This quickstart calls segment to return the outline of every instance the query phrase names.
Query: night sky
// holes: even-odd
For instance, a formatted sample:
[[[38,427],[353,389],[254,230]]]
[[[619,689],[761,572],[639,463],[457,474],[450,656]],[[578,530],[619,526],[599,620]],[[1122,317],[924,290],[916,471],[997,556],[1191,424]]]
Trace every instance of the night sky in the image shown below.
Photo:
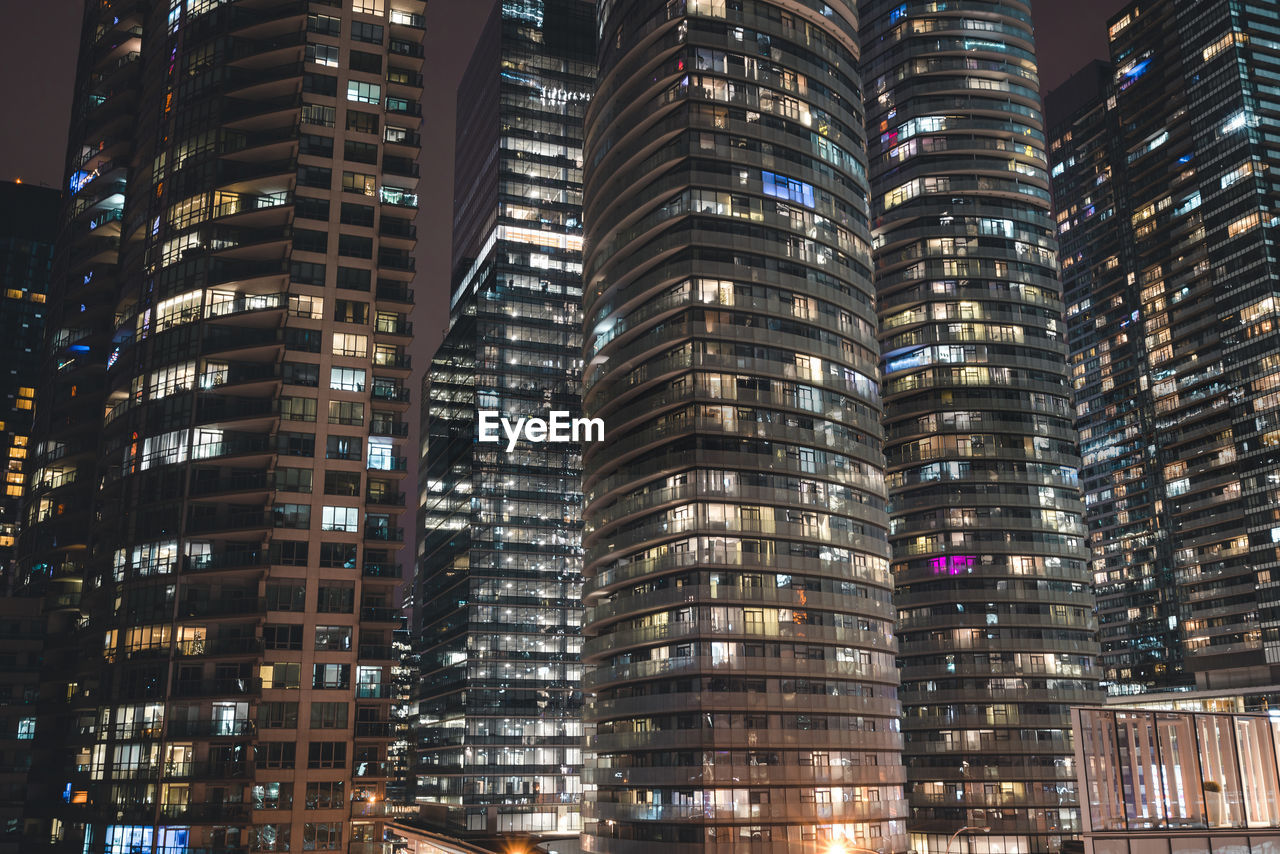
[[[11,43],[0,55],[0,79],[6,82],[4,130],[0,135],[0,180],[19,178],[27,182],[60,185],[65,150],[82,0],[0,0]],[[457,84],[491,5],[487,0],[428,0],[426,18],[427,87],[422,101],[424,114],[420,226],[417,341],[414,348],[419,365],[423,365],[441,336],[447,303],[455,97]],[[1123,0],[1035,0],[1033,5],[1044,91],[1052,89],[1089,60],[1106,56],[1105,21],[1124,4]]]

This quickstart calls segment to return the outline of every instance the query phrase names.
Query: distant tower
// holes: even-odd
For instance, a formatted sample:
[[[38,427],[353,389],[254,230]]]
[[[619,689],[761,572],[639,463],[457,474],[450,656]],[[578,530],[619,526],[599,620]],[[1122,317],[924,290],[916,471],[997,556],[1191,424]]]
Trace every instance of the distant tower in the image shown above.
[[[1075,348],[1078,411],[1088,466],[1096,475],[1086,485],[1109,689],[1118,694],[1177,687],[1233,690],[1280,684],[1280,515],[1280,357],[1276,356],[1279,261],[1275,244],[1280,192],[1272,179],[1280,161],[1271,131],[1278,115],[1271,70],[1280,59],[1272,34],[1280,4],[1155,0],[1128,4],[1108,22],[1111,55],[1109,88],[1072,113],[1066,94],[1052,99],[1058,227],[1074,250],[1064,276],[1072,289],[1068,311]],[[1091,144],[1091,134],[1105,134],[1105,143]],[[1111,380],[1119,401],[1105,396]]]
[[[594,5],[588,0],[537,0],[496,5],[459,90],[452,296],[449,332],[432,360],[422,396],[419,541],[414,589],[414,642],[421,670],[416,699],[414,798],[427,824],[455,835],[515,834],[576,839],[580,828],[581,705],[581,445],[478,443],[479,411],[497,412],[513,421],[558,410],[579,414],[582,355],[582,123],[595,77]]]
[[[127,851],[383,850],[392,720],[399,571],[410,339],[423,55],[423,0],[113,2],[86,6],[66,172],[70,196],[55,262],[36,429],[31,441],[32,484],[20,546],[21,573],[43,585],[50,632],[29,804],[27,850],[103,854]]]
[[[607,441],[585,449],[586,691],[585,847],[594,852],[726,851],[816,852],[836,842],[901,853],[907,846],[884,490],[876,339],[856,15],[850,3],[619,0],[600,4],[601,78],[586,124],[585,410],[608,424]]]
[[[1079,830],[1068,706],[1098,700],[1097,649],[1078,479],[1079,459],[1066,371],[1066,340],[1030,12],[1026,1],[928,3],[860,2],[874,222],[877,306],[880,318],[889,491],[912,848],[924,854],[942,854],[951,835],[965,826],[988,828],[965,843],[968,852],[1048,853]]]

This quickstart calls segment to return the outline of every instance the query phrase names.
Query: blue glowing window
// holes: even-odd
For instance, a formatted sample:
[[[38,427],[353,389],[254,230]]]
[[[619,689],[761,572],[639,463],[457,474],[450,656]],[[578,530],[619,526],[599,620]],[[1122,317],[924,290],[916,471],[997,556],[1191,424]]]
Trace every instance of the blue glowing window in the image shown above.
[[[904,3],[891,10],[890,15],[890,23],[895,23],[906,16],[907,12],[907,4]]]
[[[763,170],[762,175],[764,192],[768,195],[802,204],[811,208],[815,208],[814,189],[812,185]]]

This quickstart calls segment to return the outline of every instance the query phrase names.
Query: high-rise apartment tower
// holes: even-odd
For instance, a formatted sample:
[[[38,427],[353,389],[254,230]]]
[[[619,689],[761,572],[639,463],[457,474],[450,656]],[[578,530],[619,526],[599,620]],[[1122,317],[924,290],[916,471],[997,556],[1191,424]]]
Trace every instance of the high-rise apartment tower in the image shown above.
[[[581,445],[520,441],[514,448],[495,426],[497,442],[478,442],[482,418],[544,418],[557,411],[579,416],[581,367],[582,123],[596,74],[593,5],[585,0],[509,0],[496,5],[460,87],[455,187],[454,274],[450,327],[430,366],[423,393],[419,544],[414,589],[416,649],[422,670],[416,701],[414,793],[425,823],[459,836],[518,834],[576,837],[580,827],[581,707]]]
[[[30,849],[95,854],[312,850],[383,853],[395,631],[406,425],[409,329],[423,53],[422,0],[311,2],[292,0],[113,0],[86,5],[67,166],[69,196],[51,289],[47,346],[32,447],[33,487],[20,546],[21,572],[45,585],[51,640],[36,736],[41,755],[29,802]]]
[[[1026,854],[1055,850],[1080,829],[1068,706],[1097,699],[1096,645],[1078,479],[1079,459],[1066,374],[1066,341],[1029,1],[909,3],[870,0],[860,5],[873,207],[877,304],[880,321],[893,576],[895,580],[912,849],[941,854],[955,831],[973,827],[969,851]]]
[[[606,441],[584,448],[587,740],[584,775],[584,845],[594,852],[737,851],[771,854],[852,845],[899,853],[907,847],[888,553],[861,89],[858,80],[858,20],[851,3],[613,0],[600,5],[601,77],[588,117],[585,153],[585,410],[606,422]]]
[[[1089,103],[1059,99],[1052,143],[1058,228],[1073,244],[1067,273],[1079,424],[1086,433],[1086,461],[1098,474],[1086,484],[1099,601],[1110,689],[1117,694],[1189,685],[1213,690],[1280,683],[1280,394],[1280,341],[1276,329],[1278,263],[1274,240],[1280,195],[1274,176],[1280,157],[1271,127],[1280,115],[1273,79],[1280,70],[1280,50],[1271,32],[1280,7],[1274,0],[1245,4],[1216,0],[1193,3],[1156,0],[1128,5],[1109,22],[1111,78]],[[1112,549],[1126,522],[1133,529],[1146,525],[1168,540],[1158,561],[1135,552],[1131,561]],[[1139,412],[1122,422],[1113,418],[1114,402],[1093,393],[1094,383],[1133,383]],[[1145,424],[1143,465],[1129,449],[1131,424]],[[1117,130],[1106,148],[1090,143],[1098,121]],[[1130,455],[1106,456],[1113,447]]]

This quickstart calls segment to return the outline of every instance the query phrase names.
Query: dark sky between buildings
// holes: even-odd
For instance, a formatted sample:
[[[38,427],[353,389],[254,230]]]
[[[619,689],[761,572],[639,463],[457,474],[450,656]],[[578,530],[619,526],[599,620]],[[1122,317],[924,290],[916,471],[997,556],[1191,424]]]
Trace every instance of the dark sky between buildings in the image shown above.
[[[0,0],[0,7],[12,40],[0,57],[0,77],[5,88],[0,150],[0,180],[16,179],[53,186],[61,185],[82,0]],[[446,320],[456,88],[491,4],[488,0],[428,0],[426,17],[427,83],[422,100],[424,117],[419,229],[418,337],[414,347],[418,367],[424,366],[441,337]],[[1123,5],[1122,0],[1034,0],[1033,7],[1044,90],[1051,90],[1088,61],[1106,55],[1105,20]]]

